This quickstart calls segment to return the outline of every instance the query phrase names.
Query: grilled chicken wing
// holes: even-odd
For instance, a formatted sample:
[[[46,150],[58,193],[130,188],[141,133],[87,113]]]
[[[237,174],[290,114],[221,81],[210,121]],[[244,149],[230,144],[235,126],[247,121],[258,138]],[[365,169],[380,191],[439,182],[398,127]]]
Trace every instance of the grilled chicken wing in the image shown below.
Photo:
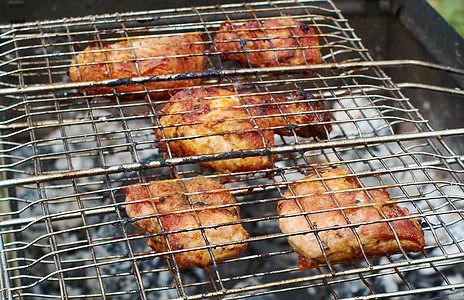
[[[222,23],[214,40],[217,50],[225,59],[232,59],[258,67],[266,67],[296,65],[313,64],[317,64],[322,62],[322,58],[319,46],[318,38],[313,28],[289,16],[285,16],[282,18],[257,21],[251,20],[242,25],[234,24],[230,22],[226,22]]]
[[[409,216],[408,209],[400,207],[392,203],[388,193],[382,189],[358,190],[362,187],[354,176],[347,170],[339,168],[320,172],[322,180],[315,174],[310,175],[292,185],[284,195],[287,199],[278,202],[278,215],[285,216],[302,212],[297,201],[305,212],[319,212],[296,216],[283,217],[279,219],[279,226],[283,233],[293,233],[312,229],[316,232],[289,236],[288,241],[299,255],[301,268],[312,267],[320,263],[325,263],[322,248],[331,263],[343,262],[363,258],[361,247],[368,257],[372,257],[399,252],[399,248],[395,233],[404,251],[418,252],[424,248],[424,237],[422,229],[417,220],[408,218],[391,221],[375,222],[387,219],[405,217]],[[330,229],[335,226],[348,225],[349,227]],[[320,244],[316,236],[320,238]],[[338,177],[329,179],[327,177]]]
[[[186,250],[174,254],[178,267],[182,269],[196,266],[203,267],[212,263],[212,258],[208,249],[210,249],[216,261],[220,261],[237,255],[248,246],[245,241],[249,236],[241,224],[229,224],[240,222],[239,209],[234,198],[225,188],[222,184],[202,176],[198,176],[184,181],[178,180],[154,181],[148,185],[137,184],[126,187],[126,213],[133,218],[138,218],[158,214],[159,216],[137,220],[134,224],[146,234],[167,233],[167,237],[171,251]],[[148,245],[157,252],[165,252],[170,251],[164,235],[157,235],[149,238]],[[209,246],[205,249],[189,250],[187,249]],[[212,247],[216,245],[222,246]]]
[[[142,38],[135,38],[107,45],[102,48],[98,46],[89,46],[76,56],[72,66],[68,71],[73,82],[114,79],[143,76],[174,74],[192,71],[203,71],[205,62],[204,47],[200,34],[187,34],[175,36]],[[169,90],[201,84],[201,79],[178,79],[180,80],[149,82],[144,85],[149,91],[161,89],[166,90],[151,93],[154,98],[168,97]],[[122,84],[116,87],[117,93],[139,92],[144,90],[141,84]],[[86,92],[90,94],[104,94],[113,93],[112,87],[106,86],[86,88]]]
[[[158,139],[167,139],[171,150],[177,156],[184,156],[219,153],[241,150],[254,149],[261,149],[274,146],[274,130],[281,134],[290,134],[294,126],[296,134],[306,136],[314,136],[325,137],[330,130],[330,125],[312,124],[323,121],[328,121],[330,115],[321,111],[322,105],[316,101],[287,103],[291,100],[284,96],[276,96],[272,98],[268,95],[259,96],[247,95],[239,95],[228,89],[202,87],[204,88],[183,90],[172,97],[170,102],[160,112],[161,116],[160,120],[163,130],[156,129],[155,134]],[[271,159],[267,156],[251,156],[240,158],[205,162],[201,163],[224,173],[239,171],[246,171],[257,170],[272,166]],[[285,119],[280,110],[285,114],[294,113]],[[166,145],[163,140],[160,144],[165,149]]]

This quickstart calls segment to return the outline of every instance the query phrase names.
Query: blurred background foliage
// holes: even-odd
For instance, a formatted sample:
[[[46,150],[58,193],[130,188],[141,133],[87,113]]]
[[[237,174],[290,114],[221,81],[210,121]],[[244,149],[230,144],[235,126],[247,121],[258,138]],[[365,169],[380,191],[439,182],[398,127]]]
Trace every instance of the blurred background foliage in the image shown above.
[[[464,0],[428,0],[431,5],[451,24],[461,36],[464,36]]]

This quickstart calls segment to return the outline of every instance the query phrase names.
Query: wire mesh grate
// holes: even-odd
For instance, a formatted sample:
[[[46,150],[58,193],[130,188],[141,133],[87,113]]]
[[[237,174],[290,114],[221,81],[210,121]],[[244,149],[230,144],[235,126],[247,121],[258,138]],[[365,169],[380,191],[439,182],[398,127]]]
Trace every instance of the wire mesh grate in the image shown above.
[[[6,299],[49,298],[82,299],[88,298],[147,299],[171,298],[192,299],[214,298],[235,299],[318,295],[322,298],[384,298],[421,294],[439,296],[464,287],[463,270],[463,160],[442,138],[464,135],[463,129],[435,131],[380,67],[412,64],[462,75],[463,71],[419,62],[374,62],[352,28],[331,1],[313,1],[307,0],[223,5],[106,15],[4,26],[0,26],[1,148],[2,189],[0,221],[1,234],[2,294]],[[171,36],[200,31],[205,48],[206,71],[181,75],[202,79],[202,85],[236,90],[241,97],[252,95],[286,96],[290,102],[298,102],[297,93],[301,90],[324,103],[323,111],[332,116],[329,121],[318,121],[333,128],[327,138],[306,138],[295,135],[275,135],[275,145],[261,149],[176,157],[161,150],[160,143],[173,140],[155,137],[155,130],[166,130],[160,122],[160,109],[171,101],[153,99],[148,83],[171,80],[180,74],[132,78],[144,88],[134,92],[117,92],[117,79],[71,83],[68,71],[76,56],[87,47],[152,36]],[[412,216],[421,222],[427,245],[421,253],[403,253],[308,269],[299,269],[297,256],[278,227],[277,204],[291,183],[319,170],[342,167],[352,171],[362,184],[362,192],[374,188],[387,189],[393,202],[408,208]],[[205,268],[179,269],[175,262],[147,247],[147,239],[153,235],[141,234],[126,213],[123,187],[136,183],[175,178],[187,179],[201,174],[222,183],[237,200],[243,225],[249,233],[248,248],[238,256]],[[213,40],[223,21],[243,23],[247,20],[277,19],[290,15],[315,29],[318,34],[323,63],[314,65],[259,67],[224,59]],[[261,156],[274,156],[271,168],[222,174],[197,163],[246,156]],[[111,92],[95,95],[85,92],[86,87],[111,86]]]

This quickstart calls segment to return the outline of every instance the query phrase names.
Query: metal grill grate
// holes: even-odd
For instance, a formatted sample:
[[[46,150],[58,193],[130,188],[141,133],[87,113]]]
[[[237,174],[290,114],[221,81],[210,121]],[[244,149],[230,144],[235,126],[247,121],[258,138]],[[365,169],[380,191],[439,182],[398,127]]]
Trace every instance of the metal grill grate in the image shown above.
[[[387,298],[425,293],[429,296],[440,296],[464,287],[462,275],[464,251],[463,180],[464,162],[443,139],[464,134],[464,129],[435,131],[403,94],[400,88],[412,86],[408,83],[394,84],[380,68],[413,66],[464,75],[463,70],[417,61],[373,61],[347,21],[330,1],[311,1],[237,4],[97,16],[5,26],[0,27],[1,161],[1,245],[2,295],[8,299],[38,298],[197,299],[217,297],[222,299],[261,298],[278,299],[291,296],[330,298]],[[154,131],[161,128],[158,111],[167,101],[154,101],[146,88],[129,101],[115,89],[118,79],[72,83],[68,76],[68,69],[77,53],[89,45],[112,43],[132,37],[173,35],[201,31],[206,50],[206,71],[181,75],[203,78],[203,85],[234,89],[242,93],[295,96],[299,88],[325,102],[325,109],[331,116],[332,131],[327,139],[276,136],[275,147],[186,157],[171,157],[160,150]],[[418,254],[402,253],[390,256],[304,270],[298,269],[298,258],[278,228],[276,206],[291,181],[300,179],[316,168],[343,167],[353,172],[364,185],[387,189],[394,201],[409,210],[424,228],[426,243],[424,251]],[[248,248],[238,256],[204,269],[179,270],[174,263],[146,247],[147,236],[140,234],[125,213],[123,187],[133,183],[174,178],[189,178],[200,174],[221,181],[236,198],[241,208],[242,221],[250,236]],[[313,27],[319,35],[323,64],[258,68],[223,59],[214,49],[213,39],[222,21],[279,18],[287,14]],[[197,162],[260,155],[278,155],[271,168],[256,171],[222,174],[199,166]],[[115,93],[98,96],[77,92],[81,87],[112,86]],[[155,77],[139,77],[130,79],[140,84],[177,78],[174,74]],[[421,85],[414,86],[462,96],[461,90]]]

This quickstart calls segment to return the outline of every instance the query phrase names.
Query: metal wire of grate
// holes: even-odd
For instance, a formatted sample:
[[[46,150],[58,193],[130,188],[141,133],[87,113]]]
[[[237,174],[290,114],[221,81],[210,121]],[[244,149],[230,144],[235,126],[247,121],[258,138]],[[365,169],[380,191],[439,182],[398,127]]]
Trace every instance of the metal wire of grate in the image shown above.
[[[147,299],[173,298],[184,299],[220,298],[225,299],[278,299],[290,296],[316,296],[329,299],[411,297],[423,293],[431,297],[440,296],[464,288],[462,275],[464,251],[463,208],[463,158],[445,142],[446,137],[463,136],[464,128],[435,131],[401,91],[410,83],[394,84],[381,68],[414,66],[463,75],[463,70],[417,61],[373,61],[352,28],[331,1],[312,1],[308,0],[237,4],[117,14],[0,26],[1,172],[2,196],[0,202],[2,296],[7,299],[84,299],[88,298]],[[279,229],[276,205],[290,184],[315,171],[340,166],[351,171],[361,182],[363,191],[373,188],[387,189],[393,202],[408,208],[412,216],[420,221],[425,233],[427,247],[420,253],[403,253],[308,269],[298,269],[298,258]],[[324,103],[323,111],[331,115],[331,120],[319,123],[333,127],[327,139],[276,135],[274,147],[182,157],[167,155],[158,145],[171,139],[156,139],[154,131],[161,128],[159,109],[170,101],[153,99],[146,83],[176,79],[180,76],[202,78],[202,85],[231,89],[242,95],[287,96],[290,102],[300,101],[294,96],[301,90]],[[165,257],[173,253],[156,253],[147,247],[146,239],[156,234],[142,235],[125,212],[123,187],[134,183],[175,178],[186,179],[200,174],[223,183],[237,200],[243,225],[249,233],[248,248],[239,255],[208,267],[180,270],[174,261]],[[88,46],[109,44],[134,38],[176,35],[200,31],[206,50],[206,70],[201,72],[130,78],[129,83],[138,83],[144,88],[133,93],[116,91],[118,79],[70,83],[68,71],[78,53]],[[224,59],[218,51],[213,39],[223,21],[242,23],[248,20],[278,19],[290,15],[315,29],[318,34],[323,63],[314,65],[259,67]],[[222,174],[198,164],[209,161],[260,155],[278,156],[267,169]],[[94,95],[85,92],[85,87],[110,86],[112,93]],[[459,90],[424,85],[420,88],[461,95]]]

